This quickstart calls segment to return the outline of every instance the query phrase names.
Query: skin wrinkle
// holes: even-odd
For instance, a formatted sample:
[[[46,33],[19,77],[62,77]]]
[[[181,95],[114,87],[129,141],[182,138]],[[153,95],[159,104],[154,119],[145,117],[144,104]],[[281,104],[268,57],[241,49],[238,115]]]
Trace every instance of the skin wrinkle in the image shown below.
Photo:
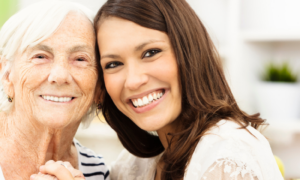
[[[80,123],[81,117],[83,117],[92,103],[94,98],[94,94],[98,76],[97,66],[95,56],[95,36],[92,23],[87,18],[80,14],[74,13],[69,13],[59,28],[52,36],[41,43],[52,49],[52,54],[46,51],[28,49],[22,54],[17,55],[10,71],[9,79],[11,84],[8,86],[15,92],[14,102],[14,106],[8,115],[0,114],[0,129],[0,137],[0,152],[1,166],[6,179],[28,179],[31,174],[37,173],[39,167],[49,160],[58,160],[69,161],[73,166],[78,168],[77,156],[77,152],[75,147],[72,143],[73,138]],[[54,105],[44,101],[39,95],[64,95],[64,92],[77,98],[68,106]],[[45,61],[38,59],[30,59],[36,53],[48,56]],[[90,59],[83,61],[77,61],[77,57]]]

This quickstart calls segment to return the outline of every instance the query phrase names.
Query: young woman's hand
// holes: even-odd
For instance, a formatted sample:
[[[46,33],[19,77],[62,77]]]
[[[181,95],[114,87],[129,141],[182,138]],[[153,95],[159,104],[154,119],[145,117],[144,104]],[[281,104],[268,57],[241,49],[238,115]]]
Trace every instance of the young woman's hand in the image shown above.
[[[70,163],[68,162],[57,161],[57,162],[50,160],[45,165],[40,167],[40,173],[36,174],[33,174],[30,178],[30,180],[85,180],[85,179],[81,171],[74,169]]]

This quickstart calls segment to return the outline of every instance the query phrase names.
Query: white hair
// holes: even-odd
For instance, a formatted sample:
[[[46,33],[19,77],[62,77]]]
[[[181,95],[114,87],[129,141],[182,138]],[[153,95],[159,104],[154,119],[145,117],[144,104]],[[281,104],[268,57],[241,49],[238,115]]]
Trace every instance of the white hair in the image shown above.
[[[93,20],[95,15],[94,12],[82,5],[77,3],[68,1],[50,0],[46,0],[35,3],[21,10],[11,17],[3,26],[0,31],[0,62],[4,57],[7,61],[6,66],[1,68],[0,77],[1,80],[4,76],[10,69],[15,56],[18,52],[22,53],[29,47],[34,46],[40,43],[45,40],[49,37],[57,30],[59,26],[65,18],[70,12],[76,12],[80,13],[88,18],[93,25]],[[9,112],[13,105],[14,104],[9,102],[7,96],[4,91],[2,82],[0,82],[0,111]],[[96,115],[96,105],[93,103],[92,107],[91,107],[83,118],[82,122],[85,127],[88,127],[91,121]]]

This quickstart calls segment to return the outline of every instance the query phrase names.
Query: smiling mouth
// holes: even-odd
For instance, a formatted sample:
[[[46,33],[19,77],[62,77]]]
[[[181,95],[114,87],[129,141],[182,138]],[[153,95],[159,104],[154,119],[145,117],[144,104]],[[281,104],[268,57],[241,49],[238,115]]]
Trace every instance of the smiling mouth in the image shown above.
[[[132,100],[130,100],[134,107],[137,108],[146,106],[158,100],[165,94],[165,90],[157,90],[157,91],[149,93],[149,94],[144,96],[140,98],[130,99]]]
[[[45,100],[49,101],[62,103],[65,102],[69,102],[75,98],[73,97],[64,97],[50,96],[46,96],[42,95],[39,97],[41,97]]]

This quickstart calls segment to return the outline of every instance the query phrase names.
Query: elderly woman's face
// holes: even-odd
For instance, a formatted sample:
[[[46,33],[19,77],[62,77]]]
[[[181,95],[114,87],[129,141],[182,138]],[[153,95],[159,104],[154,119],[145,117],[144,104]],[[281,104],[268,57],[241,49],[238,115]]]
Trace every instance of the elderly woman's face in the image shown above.
[[[18,54],[13,64],[9,79],[11,83],[11,88],[14,91],[15,111],[21,115],[27,115],[34,119],[39,123],[54,128],[62,128],[71,123],[77,123],[87,111],[93,101],[95,88],[98,76],[95,54],[95,36],[92,24],[87,18],[77,13],[69,13],[55,33],[47,39],[34,47],[30,47],[22,54]]]

